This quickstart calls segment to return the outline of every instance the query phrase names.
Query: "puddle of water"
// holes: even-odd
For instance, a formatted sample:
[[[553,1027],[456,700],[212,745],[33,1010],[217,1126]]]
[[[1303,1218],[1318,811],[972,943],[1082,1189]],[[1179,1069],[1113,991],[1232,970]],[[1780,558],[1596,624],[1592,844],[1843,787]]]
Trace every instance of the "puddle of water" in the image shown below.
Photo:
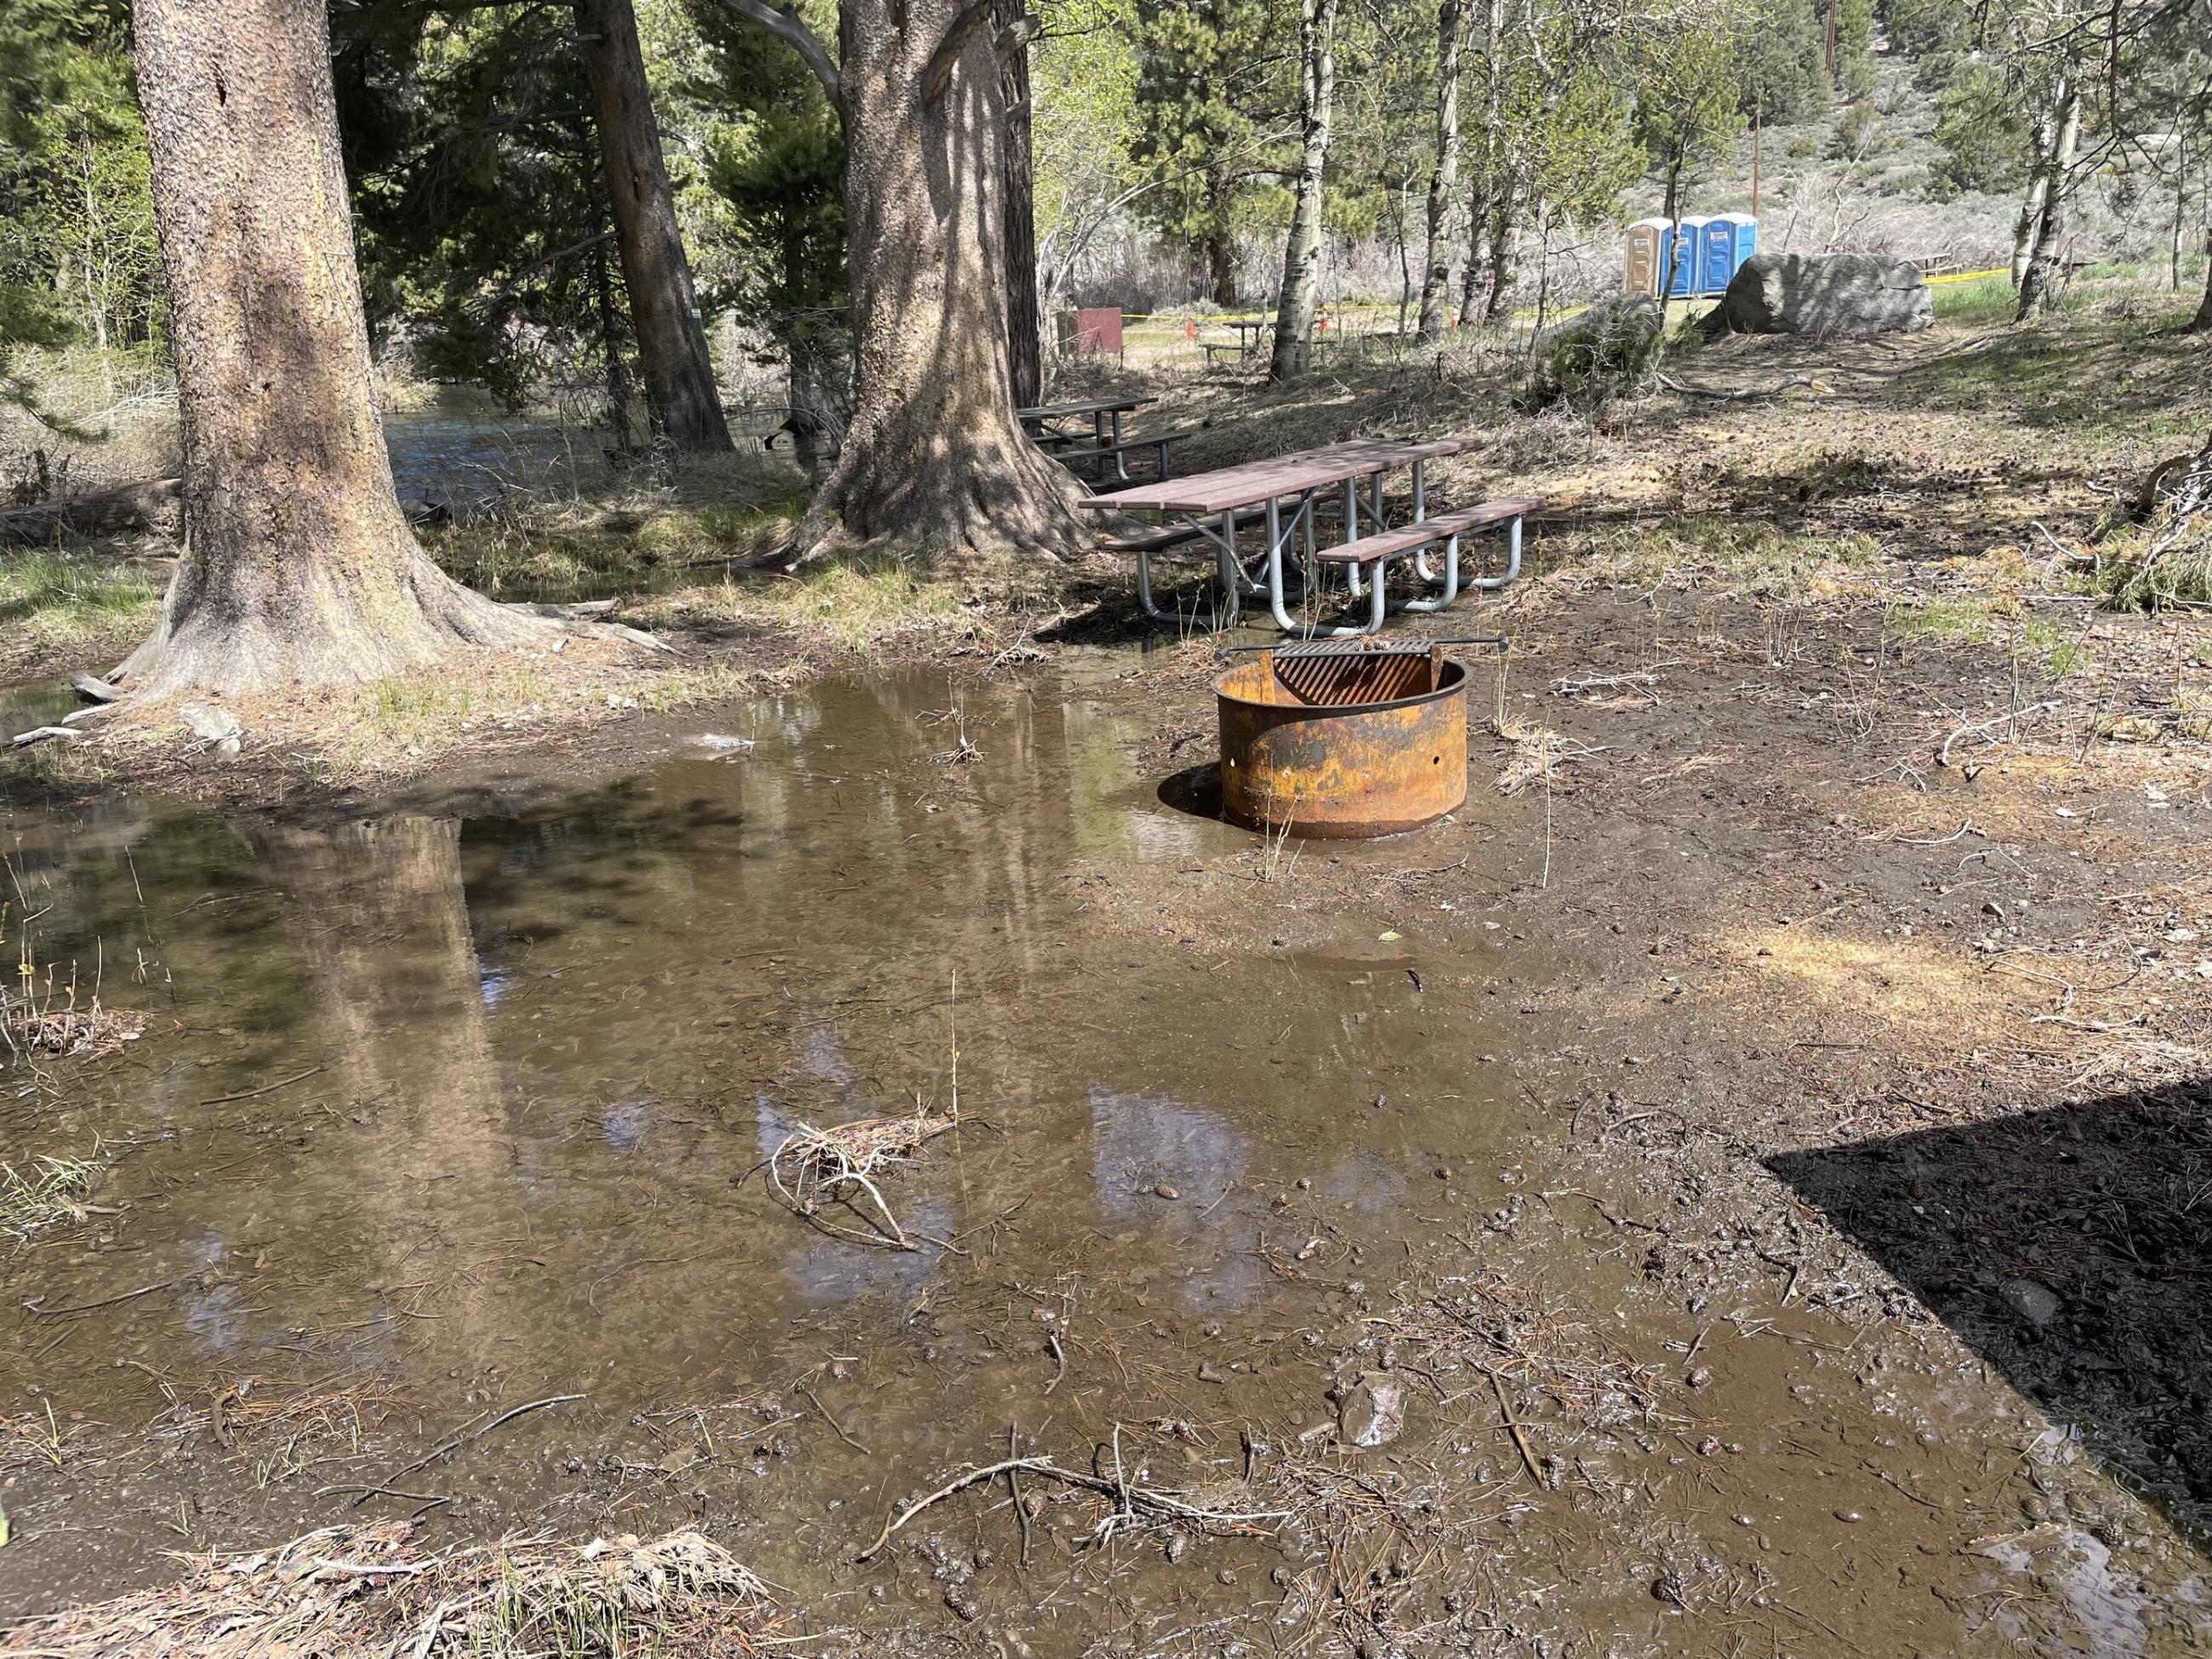
[[[977,1584],[1011,1638],[1070,1653],[1126,1626],[1161,1652],[1345,1623],[1302,1539],[1207,1546],[1202,1566],[1121,1548],[1088,1571],[1047,1511],[1060,1605],[1006,1559],[1008,1521],[977,1501],[916,1523],[938,1565],[853,1566],[893,1502],[1021,1436],[1076,1467],[1109,1446],[1185,1485],[1280,1461],[1351,1371],[1419,1361],[1387,1334],[1399,1285],[1498,1279],[1540,1289],[1559,1341],[1629,1356],[1668,1377],[1705,1365],[1711,1389],[1578,1418],[1520,1373],[1420,1395],[1418,1436],[1359,1466],[1378,1583],[1410,1557],[1390,1619],[1465,1644],[1516,1628],[1554,1653],[1575,1630],[1611,1631],[1636,1650],[1719,1644],[1723,1617],[1802,1652],[1833,1626],[1864,1651],[2009,1651],[1990,1610],[2019,1564],[1970,1545],[2014,1458],[1994,1383],[1872,1359],[1809,1315],[1747,1323],[1662,1297],[1620,1232],[1575,1201],[1596,1176],[1565,1143],[1563,1033],[1485,989],[1478,946],[1377,943],[1378,919],[1346,910],[1326,949],[1194,946],[1174,879],[1185,867],[1253,856],[1242,833],[1163,806],[1135,768],[1139,731],[1111,698],[1093,678],[955,690],[927,672],[823,685],[696,721],[757,743],[734,758],[689,751],[562,802],[308,828],[146,806],[12,820],[13,860],[43,959],[159,1022],[130,1052],[64,1086],[18,1071],[0,1117],[12,1157],[116,1150],[89,1225],[40,1236],[8,1263],[3,1412],[57,1411],[70,1448],[63,1470],[16,1460],[4,1607],[98,1595],[167,1575],[163,1549],[242,1545],[422,1503],[441,1541],[543,1524],[582,1534],[705,1522],[770,1578],[829,1598],[823,1621],[958,1630],[945,1585]],[[962,1123],[884,1188],[921,1251],[871,1249],[816,1231],[770,1199],[757,1169],[795,1127],[958,1107]],[[282,1401],[371,1383],[392,1405],[322,1420],[276,1415]],[[392,1476],[495,1412],[567,1394],[451,1459]],[[1662,1171],[1613,1169],[1647,1212],[1666,1204]],[[939,765],[956,700],[981,759]],[[1515,946],[1522,978],[1567,971],[1534,944]],[[1492,1389],[1520,1397],[1524,1432],[1498,1420]],[[1713,1227],[1684,1199],[1683,1237]],[[2142,1624],[2136,1589],[2106,1595]]]

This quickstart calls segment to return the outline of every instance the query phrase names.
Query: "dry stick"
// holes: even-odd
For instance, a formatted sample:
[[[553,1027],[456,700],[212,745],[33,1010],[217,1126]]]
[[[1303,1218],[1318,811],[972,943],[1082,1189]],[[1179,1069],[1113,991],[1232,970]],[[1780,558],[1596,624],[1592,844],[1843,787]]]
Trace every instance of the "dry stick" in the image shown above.
[[[477,1430],[453,1438],[414,1463],[394,1473],[377,1486],[365,1491],[351,1507],[358,1507],[371,1497],[390,1492],[390,1482],[422,1470],[437,1459],[471,1443],[514,1419],[544,1407],[586,1399],[586,1394],[577,1393],[549,1397],[526,1403],[504,1413]]]
[[[2016,722],[2028,715],[2061,707],[2057,701],[2046,701],[2002,714],[1987,720],[1963,725],[1953,732],[1945,740],[1939,750],[1937,760],[1940,766],[1949,766],[1951,748],[1960,738],[1971,733],[1988,730],[2008,722]]]
[[[884,1526],[876,1540],[854,1559],[865,1564],[880,1553],[893,1534],[926,1509],[970,1486],[992,1481],[1012,1472],[1027,1473],[1121,1500],[1123,1515],[1134,1519],[1133,1497],[1161,1519],[1243,1529],[1290,1518],[1289,1510],[1215,1511],[1185,1504],[1163,1492],[1127,1486],[1125,1481],[1067,1470],[1042,1457],[1015,1457],[966,1471],[903,1509]]]
[[[1541,1486],[1542,1477],[1522,1429],[1508,1401],[1495,1370],[1485,1366],[1512,1439],[1528,1473]]]
[[[1021,1527],[1022,1539],[1019,1565],[1025,1571],[1029,1566],[1031,1555],[1031,1523],[1018,1482],[1018,1472],[1014,1467],[1009,1467],[1006,1473],[1014,1509]],[[1018,1425],[1009,1423],[1009,1459],[1018,1459]]]
[[[173,1278],[103,1299],[59,1309],[47,1310],[37,1304],[42,1298],[27,1299],[22,1305],[32,1314],[41,1316],[64,1316],[109,1306],[172,1287],[179,1281]]]
[[[203,1100],[198,1103],[204,1105],[223,1103],[256,1097],[264,1095],[323,1072],[326,1068],[319,1064],[298,1073],[253,1089]]]
[[[795,1386],[814,1406],[841,1440],[866,1455],[872,1455],[871,1449],[855,1439],[845,1431],[836,1418],[806,1383],[801,1381]]]

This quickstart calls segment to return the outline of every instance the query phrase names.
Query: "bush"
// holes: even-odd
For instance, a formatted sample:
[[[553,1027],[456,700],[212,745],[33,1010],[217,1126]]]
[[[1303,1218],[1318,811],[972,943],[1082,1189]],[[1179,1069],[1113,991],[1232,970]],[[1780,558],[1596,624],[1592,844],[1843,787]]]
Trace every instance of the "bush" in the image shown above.
[[[1584,311],[1544,332],[1536,342],[1537,365],[1521,399],[1523,408],[1534,412],[1564,402],[1590,410],[1621,396],[1645,389],[1656,375],[1665,350],[1664,319],[1658,303],[1648,295],[1620,294],[1604,297]]]

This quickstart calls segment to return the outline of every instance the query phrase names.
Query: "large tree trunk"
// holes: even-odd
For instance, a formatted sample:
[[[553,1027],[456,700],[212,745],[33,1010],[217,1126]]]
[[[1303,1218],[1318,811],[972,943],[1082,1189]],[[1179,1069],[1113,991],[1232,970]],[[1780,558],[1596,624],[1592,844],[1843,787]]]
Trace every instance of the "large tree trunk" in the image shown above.
[[[2054,99],[2057,137],[2049,158],[2041,219],[2027,269],[2021,283],[2016,323],[2055,307],[2058,296],[2054,266],[2062,252],[2070,173],[2078,143],[2082,96],[2077,80],[2063,71]]]
[[[2205,240],[2205,250],[2208,258],[2206,289],[2196,313],[2187,330],[2190,333],[2212,332],[2212,230],[2208,230]]]
[[[1042,401],[1042,325],[1037,280],[1030,79],[1027,42],[1016,32],[1001,59],[1001,92],[1006,112],[1001,134],[1002,195],[1006,232],[1005,269],[1012,394],[1017,406],[1033,406]],[[1026,0],[994,0],[995,20],[1001,31],[1019,31],[1026,13]]]
[[[1280,383],[1297,377],[1310,365],[1312,335],[1317,307],[1324,174],[1331,137],[1334,77],[1334,30],[1339,0],[1301,0],[1300,26],[1302,149],[1292,217],[1286,245],[1269,379]]]
[[[1427,195],[1425,267],[1417,337],[1423,343],[1436,343],[1444,334],[1450,271],[1449,217],[1457,193],[1461,143],[1458,112],[1462,17],[1461,0],[1440,0],[1437,7],[1439,59],[1435,129],[1436,155]]]
[[[401,513],[372,391],[371,363],[335,119],[326,8],[310,0],[137,0],[133,17],[139,84],[150,146],[152,195],[171,313],[184,454],[183,553],[157,632],[118,673],[132,688],[159,696],[193,689],[238,690],[379,678],[423,667],[460,643],[506,647],[552,637],[557,625],[497,605],[450,580],[421,553]]]
[[[1011,545],[1030,551],[1071,549],[1091,540],[1073,508],[1074,479],[1029,440],[1015,417],[1004,298],[1005,239],[998,194],[1004,90],[988,6],[950,0],[846,0],[842,9],[840,89],[845,128],[845,179],[857,379],[856,404],[842,453],[800,526],[801,550],[823,548],[836,532],[860,540],[886,537],[945,550]]]
[[[589,86],[647,399],[658,435],[681,450],[729,451],[732,447],[714,376],[693,277],[684,247],[647,80],[632,0],[574,0],[579,49]]]

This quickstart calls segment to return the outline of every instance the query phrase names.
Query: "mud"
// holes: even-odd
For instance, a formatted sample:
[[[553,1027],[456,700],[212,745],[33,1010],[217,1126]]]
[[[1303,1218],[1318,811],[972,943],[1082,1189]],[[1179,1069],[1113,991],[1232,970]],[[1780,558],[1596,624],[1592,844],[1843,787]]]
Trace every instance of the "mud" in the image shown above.
[[[332,1521],[418,1513],[429,1542],[702,1526],[781,1591],[827,1652],[2172,1653],[2212,1644],[2204,1574],[2203,1111],[2194,1074],[2161,1099],[2035,1072],[2047,986],[1957,970],[1955,949],[1863,924],[1875,915],[1982,927],[1983,890],[1932,892],[1966,848],[1865,842],[1818,781],[1778,780],[1823,713],[1780,718],[1720,767],[1689,765],[1741,711],[1803,696],[1778,669],[1747,698],[1741,662],[1669,670],[1668,723],[1551,696],[1541,661],[1504,689],[1608,755],[1508,798],[1488,786],[1501,745],[1483,738],[1468,806],[1430,831],[1370,844],[1267,847],[1160,786],[1206,754],[1200,672],[1068,650],[1012,681],[902,671],[639,728],[589,787],[514,769],[346,821],[246,819],[140,801],[11,818],[11,862],[36,959],[157,1020],[118,1057],[15,1068],[0,1120],[10,1159],[103,1149],[92,1212],[6,1257],[0,1607],[14,1615],[165,1579],[169,1550],[262,1545]],[[883,1186],[915,1252],[830,1238],[774,1201],[757,1168],[792,1130],[916,1109],[961,1118]],[[937,1503],[857,1563],[894,1513],[961,1470],[1019,1453],[1233,1512],[1285,1510],[1255,1537],[1132,1529],[1098,1544],[1099,1494],[995,1480]],[[1626,609],[1556,637],[1563,672],[1646,652],[1649,625]],[[2142,887],[2115,810],[2101,866],[2045,924]],[[2012,843],[2032,892],[2049,891],[2041,852]]]

